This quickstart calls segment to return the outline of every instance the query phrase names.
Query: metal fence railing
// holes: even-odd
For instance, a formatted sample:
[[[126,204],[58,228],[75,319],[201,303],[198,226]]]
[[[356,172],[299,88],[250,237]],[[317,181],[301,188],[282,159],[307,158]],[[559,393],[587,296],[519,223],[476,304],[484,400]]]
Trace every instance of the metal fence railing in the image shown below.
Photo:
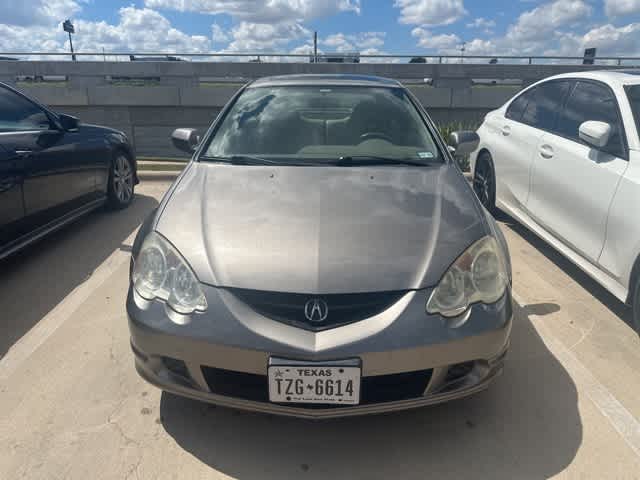
[[[463,55],[385,54],[358,54],[358,63],[404,63],[408,62],[438,64],[448,63],[493,64],[581,64],[585,63],[599,65],[640,66],[640,57],[632,56],[605,56],[592,58],[581,56],[565,56]],[[262,52],[248,53],[226,52],[108,52],[75,52],[78,61],[131,61],[134,56],[136,61],[152,60],[161,61],[224,61],[269,63],[290,62],[307,63],[319,61],[338,62],[342,54],[347,59],[347,54],[335,53],[323,53],[315,56],[311,53],[278,53]],[[71,60],[72,54],[68,52],[0,52],[0,59],[21,61],[54,59]],[[345,62],[353,64],[353,60]]]

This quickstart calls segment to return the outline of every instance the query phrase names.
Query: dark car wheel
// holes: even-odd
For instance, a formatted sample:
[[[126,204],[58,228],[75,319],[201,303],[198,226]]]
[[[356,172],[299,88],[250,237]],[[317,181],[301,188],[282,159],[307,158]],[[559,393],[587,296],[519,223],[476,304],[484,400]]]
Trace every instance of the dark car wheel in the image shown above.
[[[491,155],[485,151],[479,157],[477,161],[473,181],[473,189],[484,207],[491,212],[495,212],[495,177]]]
[[[109,205],[113,208],[120,209],[127,207],[133,201],[135,180],[133,165],[131,161],[124,153],[119,153],[113,161],[109,177],[108,196]]]
[[[635,285],[635,291],[633,305],[633,313],[632,313],[634,325],[637,333],[640,335],[640,278],[637,278]]]

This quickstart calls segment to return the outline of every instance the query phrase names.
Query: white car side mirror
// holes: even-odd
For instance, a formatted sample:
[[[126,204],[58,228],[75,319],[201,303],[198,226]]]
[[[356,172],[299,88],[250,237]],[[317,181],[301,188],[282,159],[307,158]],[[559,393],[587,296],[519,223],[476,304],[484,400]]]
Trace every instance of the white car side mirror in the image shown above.
[[[579,138],[588,144],[597,148],[601,148],[606,146],[609,140],[612,130],[611,124],[599,121],[586,121],[579,126]]]

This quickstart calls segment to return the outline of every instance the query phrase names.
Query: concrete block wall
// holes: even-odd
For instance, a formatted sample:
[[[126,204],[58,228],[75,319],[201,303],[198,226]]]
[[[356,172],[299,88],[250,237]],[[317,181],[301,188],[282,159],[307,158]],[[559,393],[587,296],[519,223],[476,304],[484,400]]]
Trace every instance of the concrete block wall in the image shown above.
[[[480,122],[487,112],[500,106],[525,86],[552,75],[574,71],[616,68],[605,66],[559,65],[402,64],[373,64],[244,63],[197,62],[134,62],[0,61],[0,81],[15,85],[27,94],[58,111],[78,116],[83,122],[105,125],[124,131],[134,142],[139,156],[182,156],[170,143],[170,134],[176,127],[192,127],[204,131],[231,97],[245,82],[264,76],[303,73],[328,74],[332,73],[374,75],[398,79],[407,85],[428,110],[436,122],[469,125]],[[42,80],[55,75],[56,82],[24,81],[25,77]],[[497,85],[486,85],[495,80]],[[515,79],[519,85],[511,85]]]

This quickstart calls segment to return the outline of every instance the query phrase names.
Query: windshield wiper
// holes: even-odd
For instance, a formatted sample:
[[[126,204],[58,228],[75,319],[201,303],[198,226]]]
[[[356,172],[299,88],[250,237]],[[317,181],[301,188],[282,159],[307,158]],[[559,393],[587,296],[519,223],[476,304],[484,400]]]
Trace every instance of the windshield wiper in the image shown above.
[[[250,155],[242,155],[220,156],[208,156],[204,155],[199,157],[200,160],[227,163],[239,165],[271,164],[277,164],[282,163],[277,161],[271,160],[256,156]]]
[[[340,156],[335,164],[341,166],[350,166],[359,163],[381,164],[401,164],[415,166],[429,166],[441,163],[427,160],[415,160],[408,158],[397,158],[369,155],[348,155],[348,156]]]
[[[199,157],[199,159],[205,161],[227,163],[235,165],[262,165],[297,166],[325,166],[326,162],[321,162],[306,160],[290,161],[289,159],[279,160],[273,160],[251,155],[212,156],[203,155]]]
[[[415,160],[408,158],[401,159],[371,155],[351,155],[339,157],[336,162],[331,162],[335,165],[342,166],[350,166],[356,164],[372,164],[376,165],[391,164],[400,164],[423,167],[441,163],[427,160]],[[198,160],[225,163],[236,165],[255,165],[266,164],[273,165],[310,166],[327,165],[323,162],[319,163],[306,161],[300,162],[281,161],[268,159],[252,155],[209,156],[201,155]]]

